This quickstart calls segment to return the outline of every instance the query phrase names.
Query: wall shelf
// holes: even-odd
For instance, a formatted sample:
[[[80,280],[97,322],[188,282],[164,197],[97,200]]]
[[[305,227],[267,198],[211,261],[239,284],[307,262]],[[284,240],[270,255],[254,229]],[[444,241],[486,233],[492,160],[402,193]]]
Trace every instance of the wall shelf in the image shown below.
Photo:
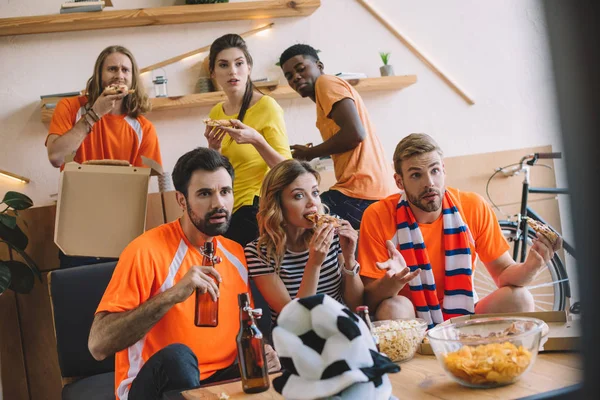
[[[192,94],[181,96],[161,98],[152,98],[152,111],[158,111],[174,109],[201,107],[211,107],[220,102],[225,100],[225,94],[221,91],[216,92]],[[417,75],[405,75],[403,76],[393,76],[357,79],[349,81],[355,88],[360,93],[379,91],[384,91],[401,90],[417,82]],[[262,92],[271,96],[276,100],[301,98],[298,94],[287,85],[281,85],[277,86],[270,83],[263,85],[258,84]],[[43,122],[50,122],[54,109],[45,107],[49,100],[43,100],[41,104],[41,116]],[[51,99],[56,102],[56,97]]]
[[[308,16],[321,6],[321,0],[262,0],[247,2],[225,3],[194,5],[184,5],[164,7],[91,12],[22,17],[4,18],[0,19],[0,36],[32,34],[131,27],[158,25],[240,20],[263,19]]]

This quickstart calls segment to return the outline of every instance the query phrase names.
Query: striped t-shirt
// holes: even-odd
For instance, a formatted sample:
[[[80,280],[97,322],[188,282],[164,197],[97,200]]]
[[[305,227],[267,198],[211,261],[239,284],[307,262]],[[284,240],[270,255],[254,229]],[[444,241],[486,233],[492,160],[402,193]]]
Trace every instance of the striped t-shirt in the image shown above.
[[[338,254],[341,254],[341,248],[339,242],[339,236],[335,234],[327,256],[321,267],[316,294],[326,294],[330,296],[341,303],[343,303],[342,294],[342,279],[340,267],[338,261]],[[305,267],[309,257],[309,251],[295,252],[286,249],[279,273],[280,278],[284,284],[289,294],[292,299],[296,298],[298,292],[302,281]],[[269,263],[265,261],[266,255],[266,248],[261,249],[262,257],[260,257],[257,248],[258,238],[245,246],[245,253],[250,277],[271,274],[275,272],[274,263]],[[278,315],[269,305],[271,313],[272,323],[274,324]]]

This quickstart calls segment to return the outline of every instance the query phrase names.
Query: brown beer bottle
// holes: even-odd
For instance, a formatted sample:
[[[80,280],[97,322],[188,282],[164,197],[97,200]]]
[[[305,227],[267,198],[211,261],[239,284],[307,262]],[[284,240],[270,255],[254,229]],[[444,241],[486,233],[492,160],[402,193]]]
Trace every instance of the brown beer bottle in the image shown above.
[[[218,316],[219,298],[214,302],[209,292],[203,293],[198,289],[196,289],[195,325],[199,327],[216,327],[218,324]],[[216,261],[218,263],[217,257],[214,256],[214,246],[213,242],[205,242],[204,248],[200,251],[204,255],[202,265],[205,266],[210,266],[214,267]],[[217,280],[213,278],[218,286],[219,284]]]
[[[372,336],[378,351],[380,351],[379,348],[379,343],[378,336],[373,334],[373,329],[370,317],[369,312],[368,306],[364,305],[356,307],[356,312],[359,316],[366,324]]]
[[[270,382],[268,376],[268,371],[264,347],[264,340],[261,332],[256,325],[255,318],[260,318],[263,310],[251,308],[248,293],[240,293],[238,298],[240,321],[240,328],[237,337],[238,360],[239,364],[243,390],[246,393],[257,393],[265,391],[270,388]]]

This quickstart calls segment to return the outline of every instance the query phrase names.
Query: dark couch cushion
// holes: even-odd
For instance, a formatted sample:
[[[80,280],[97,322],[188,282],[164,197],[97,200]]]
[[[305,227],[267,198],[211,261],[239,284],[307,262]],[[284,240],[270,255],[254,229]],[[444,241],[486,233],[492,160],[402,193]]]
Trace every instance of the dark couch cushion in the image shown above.
[[[115,376],[114,372],[110,372],[88,377],[67,385],[63,388],[62,395],[62,400],[115,400],[114,390],[115,386]]]
[[[272,343],[271,338],[271,313],[268,304],[256,286],[253,280],[250,278],[250,286],[254,303],[254,308],[261,308],[263,312],[262,317],[257,321],[257,325],[260,330],[263,334],[267,341],[267,342]]]
[[[100,362],[94,359],[88,349],[88,337],[96,309],[112,276],[116,262],[105,263],[57,270],[50,272],[50,288],[56,332],[58,357],[62,377],[79,377],[99,374],[114,371],[114,355]],[[115,386],[113,382],[111,388]]]

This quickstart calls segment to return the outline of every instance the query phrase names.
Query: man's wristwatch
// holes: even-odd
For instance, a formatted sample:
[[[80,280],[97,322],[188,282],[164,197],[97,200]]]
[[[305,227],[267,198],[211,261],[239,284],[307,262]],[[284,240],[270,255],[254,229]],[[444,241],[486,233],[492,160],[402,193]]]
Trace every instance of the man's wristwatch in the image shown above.
[[[356,276],[359,272],[360,268],[360,264],[357,262],[356,262],[354,267],[350,270],[349,270],[344,267],[342,267],[342,271],[348,275],[352,276]]]

